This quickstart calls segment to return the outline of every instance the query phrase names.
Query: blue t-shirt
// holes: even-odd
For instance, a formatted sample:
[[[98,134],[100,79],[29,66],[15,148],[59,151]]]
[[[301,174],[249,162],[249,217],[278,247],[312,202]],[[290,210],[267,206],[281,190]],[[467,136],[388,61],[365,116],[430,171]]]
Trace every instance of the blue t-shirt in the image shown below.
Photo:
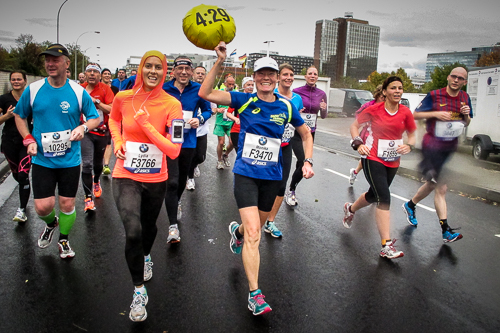
[[[37,143],[37,155],[32,157],[32,163],[49,168],[67,168],[81,165],[81,150],[79,141],[70,141],[71,147],[65,138],[70,135],[71,131],[80,125],[81,114],[83,113],[87,119],[93,119],[99,117],[91,98],[84,88],[72,81],[67,80],[65,85],[59,88],[54,88],[48,82],[46,78],[30,84],[23,93],[14,112],[24,119],[31,115],[33,116],[33,129],[32,134]]]
[[[233,170],[234,173],[253,178],[269,180],[282,180],[282,172],[281,139],[286,125],[289,121],[294,127],[303,126],[304,122],[294,104],[285,99],[275,95],[277,99],[273,102],[266,102],[259,99],[256,93],[243,93],[234,91],[229,93],[231,94],[231,107],[238,111],[240,119],[240,131],[237,156]]]
[[[130,89],[128,86],[130,82],[129,78],[127,78],[121,81],[117,78],[116,78],[112,80],[111,85],[117,87],[119,91]],[[135,75],[134,77],[134,84],[135,82]]]
[[[179,100],[182,106],[183,112],[188,111],[193,112],[192,118],[198,118],[201,126],[203,124],[211,117],[211,111],[210,102],[207,101],[199,97],[198,93],[201,86],[199,83],[190,81],[181,94],[178,88],[174,86],[175,79],[164,83],[162,87],[165,92]],[[196,148],[197,140],[197,129],[193,128],[188,129],[184,128],[184,141],[181,148]]]

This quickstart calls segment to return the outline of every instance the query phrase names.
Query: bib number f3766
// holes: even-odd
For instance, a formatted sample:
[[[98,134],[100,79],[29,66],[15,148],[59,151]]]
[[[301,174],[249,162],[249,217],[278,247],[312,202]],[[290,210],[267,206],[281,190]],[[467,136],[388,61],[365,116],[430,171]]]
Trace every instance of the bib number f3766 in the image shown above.
[[[130,142],[126,142],[126,150],[124,164],[124,168],[131,173],[142,174],[152,174],[160,172],[163,160],[163,153],[155,145],[150,143]]]

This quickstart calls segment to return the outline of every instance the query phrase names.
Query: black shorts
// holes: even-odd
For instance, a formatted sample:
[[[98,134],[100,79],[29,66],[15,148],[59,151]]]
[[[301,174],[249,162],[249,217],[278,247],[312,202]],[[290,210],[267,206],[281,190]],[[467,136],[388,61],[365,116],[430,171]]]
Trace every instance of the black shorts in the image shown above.
[[[426,149],[422,149],[423,158],[419,165],[419,169],[423,176],[426,181],[430,181],[433,177],[436,181],[440,179],[440,175],[446,162],[450,158],[454,151],[449,151]]]
[[[41,199],[55,196],[55,190],[57,185],[59,195],[64,197],[75,198],[78,189],[80,174],[80,165],[74,167],[53,169],[34,164],[32,166],[32,186],[34,199]]]
[[[255,206],[261,211],[266,212],[270,212],[272,208],[280,186],[281,180],[267,180],[252,178],[236,174],[234,176],[234,195],[237,203],[238,209]]]

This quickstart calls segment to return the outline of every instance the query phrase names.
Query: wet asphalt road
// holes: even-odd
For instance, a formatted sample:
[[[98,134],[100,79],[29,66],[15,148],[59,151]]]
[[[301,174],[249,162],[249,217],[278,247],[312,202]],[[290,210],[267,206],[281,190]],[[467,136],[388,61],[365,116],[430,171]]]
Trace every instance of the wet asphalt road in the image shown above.
[[[148,318],[144,323],[132,323],[128,318],[133,288],[124,256],[124,231],[111,195],[111,180],[102,179],[103,197],[97,200],[97,210],[91,217],[83,214],[83,190],[78,191],[77,220],[69,239],[77,255],[73,260],[60,260],[55,240],[47,249],[39,249],[35,243],[43,225],[36,215],[32,201],[28,208],[29,221],[23,226],[10,221],[18,205],[17,188],[0,210],[1,268],[1,309],[0,332],[384,332],[500,332],[500,271],[498,254],[500,250],[500,208],[452,193],[448,194],[449,220],[452,227],[460,226],[465,238],[449,245],[442,244],[439,226],[434,212],[421,208],[417,210],[419,228],[409,227],[401,210],[402,200],[394,196],[391,209],[392,237],[397,238],[397,248],[405,252],[405,257],[392,261],[379,258],[379,239],[373,216],[373,207],[356,213],[352,229],[344,229],[341,223],[343,203],[354,199],[367,189],[367,182],[361,176],[352,189],[345,177],[357,160],[315,148],[315,177],[300,184],[297,192],[300,205],[294,210],[282,207],[276,221],[285,237],[276,240],[263,232],[261,246],[260,287],[274,311],[255,318],[247,308],[247,284],[240,256],[230,253],[228,226],[230,221],[239,219],[232,191],[232,172],[215,170],[215,136],[209,135],[209,155],[201,168],[202,176],[196,179],[197,190],[183,195],[183,216],[180,223],[181,244],[166,245],[168,225],[164,208],[158,220],[159,233],[152,251],[154,276],[147,285],[149,297]],[[391,189],[393,194],[409,199],[421,183],[397,175]],[[344,138],[317,136],[318,145],[325,145]],[[433,197],[428,197],[421,203],[433,209]],[[0,186],[0,192],[8,192],[9,180]]]

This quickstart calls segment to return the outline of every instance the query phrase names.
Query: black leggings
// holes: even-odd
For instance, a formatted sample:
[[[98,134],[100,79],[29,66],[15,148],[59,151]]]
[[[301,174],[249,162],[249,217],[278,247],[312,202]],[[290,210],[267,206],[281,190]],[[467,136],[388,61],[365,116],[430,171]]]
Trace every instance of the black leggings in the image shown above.
[[[231,132],[230,134],[230,138],[235,152],[238,153],[238,147],[239,135],[239,131],[238,133],[234,132],[235,133]]]
[[[207,144],[207,135],[205,135],[197,137],[197,141],[196,145],[195,152],[189,171],[188,176],[190,179],[194,178],[194,169],[200,164],[204,162],[206,158]]]
[[[398,168],[394,168],[388,167],[379,162],[362,158],[361,160],[365,177],[370,186],[369,190],[365,194],[366,201],[370,203],[377,203],[378,208],[389,211],[391,199],[390,186],[397,172]]]
[[[196,148],[182,148],[178,158],[173,160],[166,156],[168,172],[167,189],[165,199],[165,203],[170,225],[176,224],[178,223],[177,218],[178,202],[182,195],[185,188],[189,169],[192,163]]]
[[[290,191],[295,191],[296,187],[303,177],[303,173],[302,168],[304,164],[305,154],[303,148],[303,143],[300,135],[296,130],[294,136],[290,139],[290,144],[297,159],[296,164],[296,168],[292,176],[290,187]],[[315,132],[312,132],[313,142],[315,137]]]
[[[25,209],[29,200],[31,191],[29,178],[29,174],[31,166],[31,157],[27,153],[27,148],[21,143],[19,144],[5,138],[2,138],[1,152],[2,150],[8,163],[13,177],[19,184],[19,192],[20,208]]]
[[[86,198],[87,197],[92,197],[92,182],[98,183],[101,175],[102,174],[104,154],[109,141],[108,136],[101,136],[91,133],[87,133],[81,141],[82,167],[82,182]],[[94,176],[92,180],[92,170],[94,174]]]
[[[144,283],[144,256],[149,255],[157,233],[157,229],[156,222],[162,206],[166,190],[166,182],[154,183],[145,183],[139,182],[126,178],[114,178],[112,183],[114,199],[120,216],[125,229],[126,238],[125,251],[126,260],[131,274],[134,285],[138,286]]]
[[[292,146],[293,145],[289,144],[281,148],[282,150],[282,155],[283,165],[282,170],[283,176],[277,196],[283,197],[285,193],[286,189],[286,186],[291,169],[292,159]]]

